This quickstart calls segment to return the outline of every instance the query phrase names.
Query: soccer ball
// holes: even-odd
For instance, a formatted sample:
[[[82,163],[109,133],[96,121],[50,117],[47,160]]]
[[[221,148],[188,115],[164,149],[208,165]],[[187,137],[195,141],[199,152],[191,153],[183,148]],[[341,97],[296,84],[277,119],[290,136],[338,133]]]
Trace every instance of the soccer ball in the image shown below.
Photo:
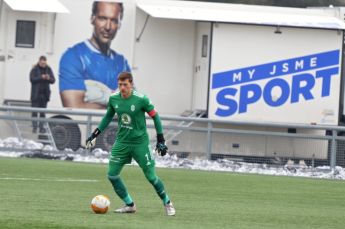
[[[94,197],[91,202],[91,207],[93,211],[97,214],[103,214],[107,212],[110,205],[110,201],[108,197],[104,195],[98,195]]]

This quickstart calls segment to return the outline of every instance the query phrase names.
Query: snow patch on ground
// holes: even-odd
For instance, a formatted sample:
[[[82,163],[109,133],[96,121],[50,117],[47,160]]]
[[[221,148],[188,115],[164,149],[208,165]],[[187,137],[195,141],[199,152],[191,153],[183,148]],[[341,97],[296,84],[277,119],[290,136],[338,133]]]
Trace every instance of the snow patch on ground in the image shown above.
[[[155,155],[156,165],[157,167],[168,168],[179,168],[196,170],[217,171],[244,173],[283,176],[310,177],[314,178],[335,179],[345,180],[345,169],[337,166],[334,170],[331,170],[329,166],[321,166],[313,168],[306,165],[274,165],[254,163],[249,163],[227,160],[229,159],[209,160],[198,158],[193,159],[183,158],[179,158],[175,155],[167,155],[163,157]],[[79,150],[73,151],[69,149],[62,151],[56,151],[50,146],[35,142],[31,140],[26,140],[20,141],[16,138],[7,138],[3,140],[0,139],[0,156],[5,157],[35,157],[51,159],[65,160],[69,160],[77,162],[102,163],[109,163],[108,159],[109,153],[100,149],[95,149],[91,151],[80,148]],[[134,161],[131,165],[137,165]]]

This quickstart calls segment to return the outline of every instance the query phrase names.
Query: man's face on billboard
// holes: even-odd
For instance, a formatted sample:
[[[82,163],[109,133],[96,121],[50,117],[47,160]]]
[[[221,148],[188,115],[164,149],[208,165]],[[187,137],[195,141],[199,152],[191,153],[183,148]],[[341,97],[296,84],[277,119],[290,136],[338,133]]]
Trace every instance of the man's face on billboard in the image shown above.
[[[104,2],[99,2],[97,8],[97,13],[92,18],[92,23],[94,26],[94,35],[98,41],[104,44],[108,44],[112,41],[115,36],[117,31],[120,26],[120,20],[121,12],[120,7],[118,3]]]

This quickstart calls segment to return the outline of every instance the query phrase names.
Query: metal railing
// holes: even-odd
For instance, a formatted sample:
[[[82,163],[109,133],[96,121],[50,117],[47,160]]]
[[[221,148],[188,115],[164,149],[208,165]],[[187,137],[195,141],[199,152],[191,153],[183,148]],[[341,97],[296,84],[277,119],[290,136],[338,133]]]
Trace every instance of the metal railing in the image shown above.
[[[318,125],[290,124],[282,123],[223,121],[200,118],[160,115],[165,131],[175,130],[181,133],[169,142],[169,152],[182,157],[202,157],[210,159],[226,158],[234,160],[262,163],[275,163],[280,164],[304,162],[311,165],[328,165],[333,169],[338,165],[344,167],[345,163],[345,137],[341,136],[345,131],[345,127],[340,126]],[[42,121],[46,123],[53,136],[56,152],[69,148],[76,150],[84,145],[85,139],[98,124],[105,111],[95,110],[69,109],[63,108],[51,109],[11,106],[0,106],[0,124],[1,132],[0,139],[19,136],[15,127],[19,122],[26,123],[29,130],[32,121]],[[113,121],[100,137],[99,147],[109,151],[115,139],[117,123]],[[155,138],[154,124],[149,117],[147,126],[153,142]],[[48,116],[44,119],[31,117],[31,112],[44,112]],[[43,133],[32,134],[26,137],[20,136],[38,142]],[[175,125],[179,122],[185,122],[192,123],[192,125]],[[10,146],[0,146],[0,150],[4,149],[15,148]]]

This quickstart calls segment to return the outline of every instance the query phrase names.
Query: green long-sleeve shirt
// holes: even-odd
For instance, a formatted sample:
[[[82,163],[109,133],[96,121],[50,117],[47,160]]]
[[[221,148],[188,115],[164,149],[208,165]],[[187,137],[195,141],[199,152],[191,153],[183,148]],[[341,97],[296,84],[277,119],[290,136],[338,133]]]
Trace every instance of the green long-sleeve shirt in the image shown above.
[[[109,101],[107,107],[107,111],[105,115],[99,124],[98,128],[102,131],[107,127],[113,118],[116,112],[118,119],[118,129],[116,138],[116,142],[130,144],[141,144],[149,141],[148,136],[146,125],[145,112],[147,112],[153,118],[157,134],[163,133],[161,122],[158,114],[154,110],[154,106],[148,98],[148,97],[134,90],[133,90],[131,95],[127,98],[123,98],[119,92],[114,93],[109,97]]]

